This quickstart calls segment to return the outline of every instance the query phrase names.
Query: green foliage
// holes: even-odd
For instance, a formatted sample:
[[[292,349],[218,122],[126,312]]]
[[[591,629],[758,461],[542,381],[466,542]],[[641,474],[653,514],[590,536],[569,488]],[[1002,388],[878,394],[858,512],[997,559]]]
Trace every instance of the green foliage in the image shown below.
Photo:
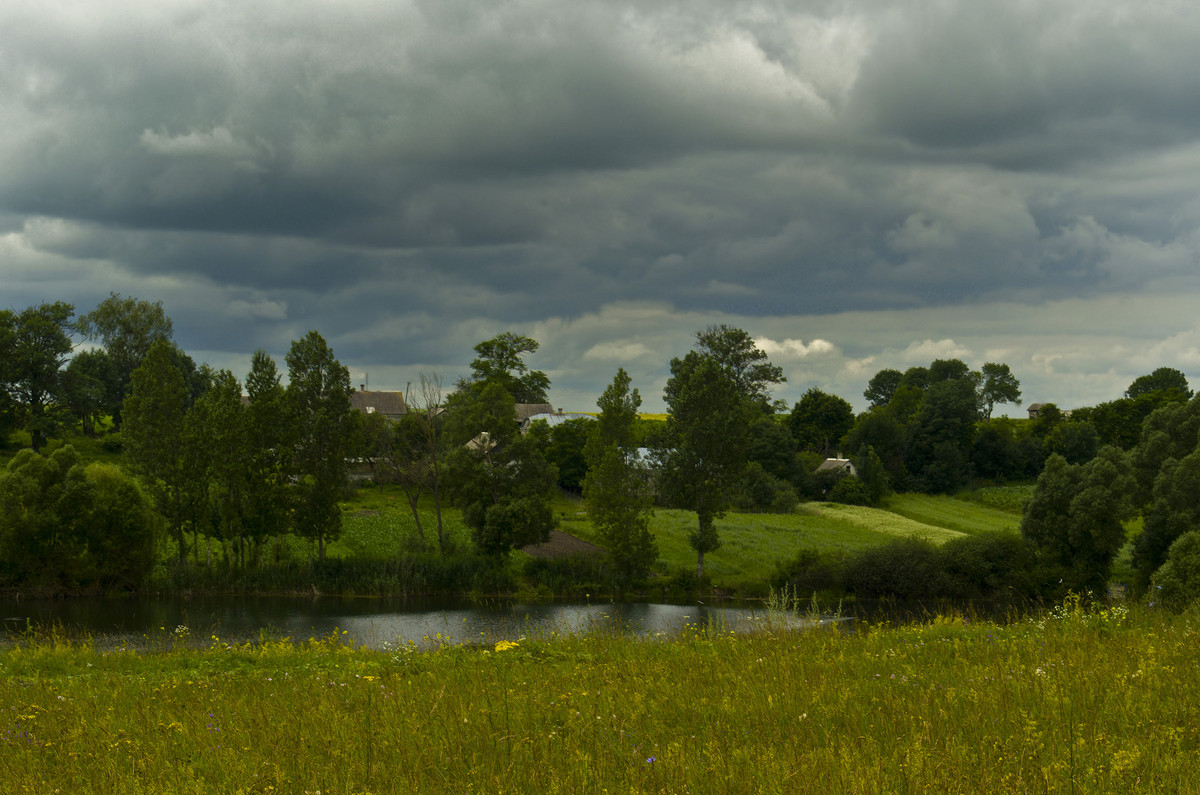
[[[919,410],[913,419],[909,429],[909,443],[907,453],[907,466],[917,479],[922,491],[951,493],[970,480],[971,474],[969,456],[973,441],[974,428],[978,413],[974,382],[967,377],[958,379],[934,381],[927,390]]]
[[[459,391],[450,402],[447,433],[452,445],[447,458],[447,477],[451,491],[462,508],[464,521],[469,526],[480,549],[493,557],[503,557],[514,548],[546,540],[555,523],[549,502],[556,489],[557,472],[541,452],[548,443],[548,428],[536,424],[525,437],[517,434],[511,394],[497,381],[470,385]]]
[[[1191,399],[1192,393],[1187,378],[1182,372],[1176,369],[1167,367],[1160,367],[1150,374],[1142,376],[1134,380],[1125,393],[1126,398],[1134,398],[1155,392],[1174,392],[1179,394],[1183,400]]]
[[[80,317],[78,321],[78,330],[89,339],[101,342],[112,371],[104,381],[105,387],[103,410],[111,414],[119,427],[123,421],[123,400],[130,390],[132,375],[156,342],[171,342],[174,325],[164,312],[161,301],[151,302],[131,297],[122,298],[120,294],[113,292],[92,311]]]
[[[698,528],[688,538],[697,555],[697,578],[702,579],[704,555],[720,546],[720,539],[713,522],[727,510],[745,463],[746,409],[745,397],[737,383],[714,357],[692,351],[683,359],[674,359],[671,363],[672,376],[667,384],[664,397],[670,409],[667,432],[669,446],[661,472],[661,489],[669,504],[695,510]]]
[[[336,504],[346,489],[347,475],[346,460],[352,431],[349,396],[351,389],[348,369],[340,364],[318,331],[310,331],[303,339],[293,342],[286,359],[289,371],[289,382],[286,392],[289,419],[294,423],[292,471],[299,479],[294,510],[295,531],[304,537],[317,541],[320,558],[324,556],[326,542],[337,537],[340,530],[340,514]]]
[[[752,338],[745,330],[721,324],[717,326],[711,326],[696,334],[696,352],[712,359],[733,383],[736,391],[744,400],[765,410],[769,408],[771,395],[771,385],[786,382],[781,368],[770,363],[766,353],[759,349]]]
[[[929,495],[916,493],[894,494],[887,499],[886,506],[888,510],[918,522],[969,534],[997,531],[1004,531],[1017,535],[1021,511],[1032,495],[1033,487],[991,487],[952,497],[944,495]]]
[[[856,475],[844,475],[836,481],[826,498],[829,502],[850,505],[866,506],[872,503],[871,496],[865,484]]]
[[[185,556],[184,527],[193,516],[186,503],[186,489],[196,484],[189,476],[189,463],[185,446],[184,419],[187,408],[187,388],[182,374],[175,365],[170,344],[163,340],[152,345],[140,365],[131,373],[131,393],[125,401],[122,440],[125,459],[129,467],[147,487],[159,511],[164,517],[177,543],[180,560]]]
[[[8,388],[18,407],[23,427],[30,432],[32,449],[36,452],[41,449],[48,439],[58,435],[63,417],[64,391],[60,370],[66,362],[73,347],[70,336],[74,309],[72,305],[60,301],[27,308],[16,315],[7,362],[4,368],[7,372]]]
[[[639,390],[632,388],[628,374],[621,368],[599,399],[600,415],[591,428],[585,451],[589,467],[583,486],[590,519],[608,550],[619,585],[626,586],[645,578],[658,557],[658,549],[649,527],[653,509],[649,474],[636,455],[634,424],[641,401]]]
[[[870,380],[866,389],[863,394],[873,407],[881,407],[887,405],[891,400],[896,390],[900,385],[904,375],[897,369],[883,369],[876,373]]]
[[[1172,458],[1163,463],[1155,480],[1151,502],[1145,514],[1144,528],[1133,542],[1133,565],[1137,574],[1139,587],[1145,587],[1153,575],[1166,560],[1173,543],[1184,534],[1200,528],[1200,449],[1178,461]]]
[[[577,418],[562,422],[549,429],[550,440],[545,452],[546,459],[555,466],[558,472],[558,485],[562,488],[575,493],[580,493],[588,468],[588,463],[584,453],[590,429],[595,421],[590,419]]]
[[[938,596],[946,590],[945,572],[940,563],[937,548],[930,542],[919,538],[896,539],[886,544],[862,550],[846,559],[843,581],[844,588],[860,596],[877,597],[887,596],[903,599],[918,599]]]
[[[998,403],[1012,403],[1020,406],[1021,398],[1020,381],[1012,374],[1008,364],[987,362],[981,369],[982,382],[980,386],[980,397],[984,406],[984,418],[990,419],[993,411],[994,405]]]
[[[890,493],[889,480],[886,469],[881,459],[870,445],[866,445],[858,451],[853,460],[858,479],[864,488],[868,505],[877,505]]]
[[[815,388],[810,388],[795,405],[788,419],[791,434],[799,448],[816,451],[829,458],[837,452],[842,439],[854,424],[854,415],[851,405],[842,398],[825,393]]]
[[[1010,531],[985,531],[976,534],[947,541],[940,549],[941,566],[945,576],[942,595],[962,599],[992,598],[999,595],[1036,596],[1037,586],[1032,573],[1036,564],[1036,549],[1029,541]]]
[[[1052,455],[1047,461],[1021,523],[1021,533],[1036,545],[1048,563],[1059,568],[1066,585],[1080,592],[1101,592],[1113,559],[1125,542],[1123,522],[1133,516],[1132,496],[1135,483],[1126,457],[1118,448],[1106,447],[1087,465],[1070,465],[1059,455]]]
[[[0,583],[6,586],[42,588],[54,591],[94,588],[127,589],[139,587],[154,562],[156,518],[136,482],[115,465],[99,463],[83,465],[74,449],[68,444],[46,457],[25,449],[12,460],[0,478]]]
[[[1153,575],[1148,597],[1150,601],[1159,603],[1178,610],[1200,599],[1200,530],[1190,530],[1181,535],[1172,542],[1164,563]]]
[[[474,347],[478,357],[471,362],[472,378],[473,383],[497,383],[511,395],[515,403],[547,403],[550,381],[544,372],[530,370],[524,361],[524,355],[536,352],[540,346],[536,340],[509,332],[505,332]]]

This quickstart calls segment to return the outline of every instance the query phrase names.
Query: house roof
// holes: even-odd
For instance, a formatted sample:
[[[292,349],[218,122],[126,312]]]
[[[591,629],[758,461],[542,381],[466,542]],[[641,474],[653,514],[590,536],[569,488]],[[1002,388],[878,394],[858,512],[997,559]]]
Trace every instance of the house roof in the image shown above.
[[[818,466],[816,472],[832,470],[853,470],[853,463],[848,459],[838,458],[828,458]]]
[[[526,418],[522,423],[522,429],[526,428],[532,423],[538,421],[545,421],[550,427],[554,427],[565,422],[578,419],[595,420],[594,416],[583,413],[541,413],[532,415]]]
[[[553,404],[547,403],[534,404],[526,403],[517,403],[515,406],[516,418],[518,422],[522,422],[536,414],[549,414],[554,412]]]
[[[356,390],[350,396],[351,407],[363,413],[377,413],[387,416],[399,416],[407,413],[407,407],[405,403],[403,393],[398,391],[378,391]]]

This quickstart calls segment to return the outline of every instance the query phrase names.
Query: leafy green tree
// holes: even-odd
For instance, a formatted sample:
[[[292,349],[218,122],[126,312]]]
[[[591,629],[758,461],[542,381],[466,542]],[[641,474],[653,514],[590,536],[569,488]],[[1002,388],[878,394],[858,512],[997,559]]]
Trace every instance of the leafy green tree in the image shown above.
[[[1061,572],[1066,587],[1079,591],[1088,590],[1099,592],[1108,576],[1112,560],[1125,542],[1123,522],[1132,517],[1134,512],[1132,500],[1134,481],[1127,458],[1118,448],[1104,447],[1088,464],[1072,465],[1059,455],[1051,455],[1047,460],[1021,522],[1021,534],[1035,544],[1044,558]]]
[[[0,310],[0,447],[6,445],[12,432],[17,426],[17,403],[15,399],[16,329],[16,314],[9,310]]]
[[[115,391],[115,374],[108,356],[101,348],[77,352],[71,359],[62,373],[63,397],[71,416],[79,422],[82,433],[86,436],[94,436],[106,410],[107,395]]]
[[[338,361],[322,336],[314,330],[292,344],[286,359],[289,372],[289,384],[286,390],[289,417],[294,424],[292,471],[298,479],[297,497],[294,504],[294,530],[301,536],[316,541],[319,559],[324,560],[326,542],[337,538],[341,531],[341,514],[337,504],[347,486],[348,469],[346,460],[352,428],[351,419],[349,370]]]
[[[844,399],[811,387],[795,405],[788,419],[791,435],[800,449],[816,451],[828,458],[838,450],[841,440],[853,427],[855,418],[851,405]]]
[[[971,373],[968,365],[957,358],[948,360],[934,360],[928,369],[930,384],[946,381],[951,381],[968,378]]]
[[[642,398],[624,369],[619,369],[614,379],[598,400],[600,415],[597,421],[589,424],[585,452],[588,468],[583,481],[583,490],[590,520],[605,542],[620,584],[628,585],[646,577],[658,556],[657,544],[648,527],[653,514],[651,490],[646,469],[637,456],[634,428]]]
[[[904,375],[898,369],[882,369],[873,376],[863,394],[873,407],[884,406],[890,402],[896,390],[900,385]]]
[[[490,381],[476,389],[460,390],[449,400],[447,433],[452,445],[447,458],[447,476],[452,492],[463,512],[463,520],[480,550],[499,560],[513,549],[547,540],[555,524],[550,502],[556,486],[557,473],[542,452],[548,442],[546,426],[538,424],[524,437],[517,432],[513,397],[499,381]]]
[[[868,504],[877,506],[890,491],[889,481],[887,471],[881,459],[871,445],[864,445],[852,459],[857,473],[857,478],[861,483],[866,493]]]
[[[247,511],[244,520],[247,535],[254,539],[276,538],[290,530],[290,492],[288,466],[295,426],[289,415],[289,406],[275,362],[265,351],[259,350],[252,355],[251,369],[246,378],[247,402],[244,418]]]
[[[78,453],[68,444],[46,457],[28,449],[20,451],[8,464],[0,481],[0,577],[10,586],[31,585],[58,589],[78,585],[83,557],[86,549],[79,535],[81,512],[86,503],[86,487]]]
[[[1020,381],[1012,374],[1008,364],[988,362],[984,364],[981,370],[982,382],[980,389],[980,394],[984,407],[984,419],[990,419],[995,405],[999,403],[1011,403],[1020,406],[1021,400]]]
[[[1182,400],[1191,399],[1192,393],[1187,378],[1182,372],[1176,369],[1167,367],[1160,367],[1150,374],[1141,376],[1134,381],[1125,392],[1125,397],[1134,398],[1155,392],[1177,392]]]
[[[540,347],[539,343],[531,338],[506,331],[496,337],[479,343],[474,347],[478,357],[471,362],[471,382],[478,384],[487,383],[498,383],[512,396],[515,403],[546,403],[550,380],[543,371],[530,370],[524,361],[525,354],[535,353]]]
[[[1196,450],[1200,432],[1200,398],[1194,398],[1187,402],[1170,401],[1159,406],[1146,417],[1141,428],[1141,438],[1131,454],[1137,483],[1135,505],[1144,506],[1150,502],[1154,485],[1160,470],[1168,459],[1181,460]]]
[[[875,407],[860,415],[845,438],[848,450],[861,450],[870,446],[882,462],[887,473],[889,481],[899,489],[907,480],[907,470],[905,464],[907,448],[907,439],[905,425],[896,417],[890,405],[885,407]]]
[[[147,487],[159,511],[164,517],[177,544],[180,564],[186,560],[185,526],[194,516],[187,508],[187,489],[194,481],[190,481],[186,458],[184,420],[187,410],[188,391],[182,374],[176,365],[171,344],[163,339],[151,346],[141,363],[130,376],[130,394],[124,403],[123,450],[129,467]]]
[[[1151,577],[1166,560],[1170,548],[1174,541],[1185,533],[1200,529],[1200,449],[1187,455],[1181,460],[1170,458],[1163,462],[1155,479],[1150,504],[1144,514],[1144,528],[1134,540],[1132,558],[1140,588],[1148,585]]]
[[[99,341],[110,359],[115,376],[110,385],[112,391],[106,395],[105,410],[112,414],[115,423],[120,425],[123,402],[130,388],[132,373],[140,364],[156,341],[172,341],[173,324],[164,312],[161,301],[151,302],[121,295],[113,292],[92,311],[80,317],[78,323],[79,331],[91,340]]]
[[[136,588],[154,565],[156,518],[136,482],[113,464],[95,463],[84,466],[74,448],[68,444],[46,457],[25,449],[13,458],[0,476],[0,583],[10,586],[35,586],[64,591],[98,587],[105,590]]]
[[[759,349],[750,335],[744,330],[722,324],[717,326],[711,326],[696,334],[696,352],[708,356],[716,362],[734,384],[737,391],[745,401],[767,410],[770,406],[772,385],[787,382],[781,368],[770,363],[766,353]]]
[[[906,387],[922,391],[928,388],[932,382],[931,375],[929,368],[918,366],[914,366],[905,371],[897,388]]]
[[[1182,609],[1200,599],[1200,530],[1191,530],[1179,536],[1170,546],[1165,562],[1153,575],[1151,582],[1150,598],[1152,603],[1161,603],[1171,608]]]
[[[590,426],[595,422],[588,418],[577,418],[562,422],[549,428],[550,443],[545,452],[546,459],[557,468],[558,476],[558,484],[562,489],[575,493],[579,493],[588,470],[588,462],[583,451],[589,436]]]
[[[251,458],[245,413],[241,398],[241,385],[229,370],[221,370],[214,375],[212,386],[194,403],[185,420],[189,457],[200,465],[193,475],[193,480],[205,482],[207,487],[199,496],[203,514],[210,517],[215,536],[220,539],[227,560],[245,568],[247,561],[248,543],[258,541],[257,531],[252,537],[246,519],[251,512],[248,464]]]
[[[970,454],[973,445],[975,425],[978,415],[974,382],[968,378],[934,382],[927,389],[919,411],[910,423],[907,457],[907,468],[925,491],[949,493],[965,484],[971,477]]]
[[[87,561],[93,568],[86,573],[103,589],[135,590],[143,583],[155,565],[158,520],[151,503],[136,481],[116,465],[94,461],[83,470],[87,491],[86,498],[76,504],[78,520],[76,524],[87,550]]]
[[[719,548],[720,540],[714,521],[726,512],[745,463],[746,414],[747,408],[746,395],[730,372],[710,355],[693,351],[683,358],[671,360],[671,374],[664,395],[669,411],[666,436],[668,445],[662,467],[662,491],[668,502],[678,507],[694,510],[697,515],[697,529],[689,535],[689,543],[698,554],[697,577],[703,580],[704,554]]]
[[[13,391],[24,421],[23,425],[31,433],[31,446],[36,453],[58,430],[61,423],[61,408],[64,401],[61,371],[73,347],[70,335],[72,331],[73,306],[62,301],[28,308],[17,314],[10,367]]]
[[[1073,418],[1058,423],[1044,439],[1043,444],[1046,455],[1059,454],[1072,464],[1086,463],[1095,456],[1100,446],[1098,435],[1095,429],[1090,423]]]

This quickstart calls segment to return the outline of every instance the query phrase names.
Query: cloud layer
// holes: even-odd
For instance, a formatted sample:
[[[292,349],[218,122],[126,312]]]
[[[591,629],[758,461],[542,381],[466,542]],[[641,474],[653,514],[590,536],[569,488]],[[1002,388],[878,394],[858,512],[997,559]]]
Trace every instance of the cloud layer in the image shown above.
[[[316,327],[373,386],[402,388],[424,368],[452,379],[466,370],[473,344],[508,328],[537,337],[544,347],[529,363],[551,373],[556,403],[587,410],[619,365],[629,369],[651,408],[659,407],[667,360],[689,349],[694,331],[720,321],[745,327],[790,375],[779,395],[793,401],[809,386],[836,389],[857,404],[873,371],[943,356],[1008,361],[1033,400],[1079,405],[1116,397],[1135,376],[1164,364],[1197,373],[1200,343],[1196,322],[1200,155],[1200,7],[1180,2],[1073,0],[1051,4],[952,2],[564,2],[560,0],[240,3],[166,0],[85,4],[12,0],[0,10],[0,286],[11,306],[64,297],[86,312],[111,290],[164,301],[184,347],[217,365],[241,368],[256,347],[281,355],[291,340]]]

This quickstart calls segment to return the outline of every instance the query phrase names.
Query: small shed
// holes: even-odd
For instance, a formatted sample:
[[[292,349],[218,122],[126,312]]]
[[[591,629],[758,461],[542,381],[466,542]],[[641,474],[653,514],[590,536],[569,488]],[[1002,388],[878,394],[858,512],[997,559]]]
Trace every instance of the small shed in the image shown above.
[[[857,474],[856,469],[853,464],[849,459],[839,458],[828,458],[818,466],[816,472],[833,471],[838,471],[844,474],[853,475]]]

